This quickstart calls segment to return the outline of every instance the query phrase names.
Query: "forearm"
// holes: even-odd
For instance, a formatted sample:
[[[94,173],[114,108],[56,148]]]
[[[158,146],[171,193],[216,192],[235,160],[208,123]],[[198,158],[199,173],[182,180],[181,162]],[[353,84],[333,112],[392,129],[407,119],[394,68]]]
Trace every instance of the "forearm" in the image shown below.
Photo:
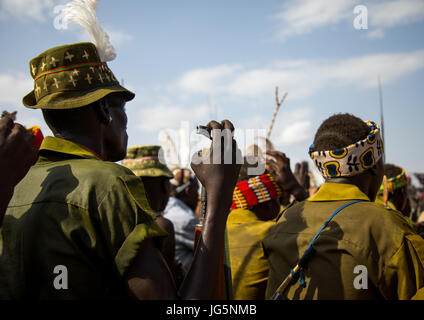
[[[225,227],[227,216],[230,206],[220,205],[208,204],[205,225],[195,253],[193,261],[185,279],[179,290],[179,296],[183,299],[201,299],[203,300],[215,298],[214,297],[218,283],[219,272],[222,267],[220,264],[221,256],[223,253]]]
[[[13,189],[0,187],[0,226],[2,225],[3,219],[7,209],[9,203],[13,195]]]

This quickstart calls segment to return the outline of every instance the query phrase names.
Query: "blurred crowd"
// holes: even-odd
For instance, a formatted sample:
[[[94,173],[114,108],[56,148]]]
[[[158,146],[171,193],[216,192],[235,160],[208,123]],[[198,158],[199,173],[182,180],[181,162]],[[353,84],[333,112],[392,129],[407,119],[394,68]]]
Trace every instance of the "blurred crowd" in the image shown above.
[[[4,112],[0,120],[0,169],[2,173],[0,207],[0,299],[233,299],[252,300],[275,299],[424,299],[424,174],[415,173],[419,186],[412,184],[410,175],[398,164],[385,163],[383,143],[378,124],[347,114],[333,114],[321,124],[310,147],[305,146],[305,161],[292,165],[288,155],[271,147],[250,146],[242,153],[233,137],[234,127],[230,120],[211,121],[203,127],[211,141],[210,147],[194,154],[190,167],[167,167],[159,145],[128,146],[126,105],[135,95],[119,84],[106,64],[100,61],[96,47],[89,42],[51,48],[30,62],[35,89],[24,98],[23,103],[29,108],[40,109],[53,135],[44,137],[38,127],[26,128],[16,122],[16,114]],[[325,181],[319,186],[309,165],[315,166]],[[60,67],[44,70],[53,57]],[[214,162],[216,154],[232,161]]]

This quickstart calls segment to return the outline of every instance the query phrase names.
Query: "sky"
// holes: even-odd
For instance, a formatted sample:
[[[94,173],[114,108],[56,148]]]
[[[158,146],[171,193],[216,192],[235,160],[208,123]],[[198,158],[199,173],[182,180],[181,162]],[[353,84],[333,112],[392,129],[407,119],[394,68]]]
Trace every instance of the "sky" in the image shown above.
[[[386,161],[403,167],[410,174],[424,171],[423,125],[424,121],[424,0],[307,0],[227,1],[183,0],[177,1],[99,0],[97,14],[100,22],[108,33],[118,57],[108,64],[117,78],[136,94],[136,98],[127,104],[129,145],[162,144],[166,135],[172,138],[181,155],[180,164],[187,165],[189,155],[206,142],[193,133],[195,126],[212,120],[230,119],[236,128],[236,138],[242,150],[253,141],[249,136],[264,135],[269,127],[275,106],[275,88],[279,87],[279,98],[288,93],[275,121],[271,139],[276,148],[291,158],[291,164],[308,159],[307,151],[320,124],[334,113],[351,113],[365,120],[380,122],[378,76],[381,80],[384,111]],[[67,0],[0,0],[0,105],[3,110],[18,111],[18,121],[26,126],[39,125],[46,136],[52,134],[44,123],[40,110],[25,109],[22,104],[22,97],[33,89],[33,82],[29,72],[29,60],[53,46],[92,40],[80,26],[70,25],[66,30],[54,28],[61,7]],[[192,137],[190,146],[184,137]]]

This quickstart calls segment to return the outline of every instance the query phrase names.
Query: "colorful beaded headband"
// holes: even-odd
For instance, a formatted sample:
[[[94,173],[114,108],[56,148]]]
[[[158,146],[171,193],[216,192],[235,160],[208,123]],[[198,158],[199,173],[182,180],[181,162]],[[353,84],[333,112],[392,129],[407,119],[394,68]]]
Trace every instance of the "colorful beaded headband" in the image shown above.
[[[232,210],[241,208],[245,209],[256,205],[260,203],[268,201],[279,197],[284,193],[274,180],[270,174],[264,174],[259,176],[250,178],[250,179],[238,182],[234,190],[232,206]]]
[[[370,131],[367,137],[363,140],[350,145],[346,147],[330,151],[314,151],[314,145],[311,145],[309,152],[311,158],[325,179],[326,178],[345,177],[357,175],[375,166],[378,161],[383,155],[383,142],[380,134],[380,130],[375,122],[365,121],[370,128]]]
[[[394,191],[407,185],[408,181],[409,178],[403,168],[402,171],[402,172],[396,176],[391,178],[387,179],[387,183],[388,191],[391,193],[395,192]],[[384,191],[384,186],[383,183],[380,187],[380,191]]]

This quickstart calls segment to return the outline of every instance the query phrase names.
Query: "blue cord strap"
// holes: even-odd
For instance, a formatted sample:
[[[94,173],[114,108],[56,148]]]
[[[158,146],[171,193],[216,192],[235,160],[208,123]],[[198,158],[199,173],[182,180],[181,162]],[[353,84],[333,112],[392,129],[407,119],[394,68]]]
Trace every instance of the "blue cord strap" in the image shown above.
[[[298,272],[300,273],[295,273],[293,269],[291,269],[290,272],[292,276],[293,282],[294,283],[296,283],[300,276],[300,281],[299,285],[304,288],[306,287],[306,284],[305,277],[302,271]]]
[[[300,265],[300,261],[307,261],[310,259],[305,259],[306,255],[310,255],[312,251],[313,251],[312,246],[315,241],[319,236],[324,229],[326,228],[333,217],[345,208],[356,203],[366,201],[364,200],[357,200],[346,204],[336,210],[324,224],[314,237],[313,239],[308,246],[304,254],[301,259],[300,259],[298,264]],[[295,283],[296,283],[300,276],[300,283],[299,285],[304,288],[306,287],[306,283],[304,274],[301,270],[297,275],[291,268],[290,272],[292,276],[293,285]],[[306,266],[303,262],[301,266],[303,270]]]

